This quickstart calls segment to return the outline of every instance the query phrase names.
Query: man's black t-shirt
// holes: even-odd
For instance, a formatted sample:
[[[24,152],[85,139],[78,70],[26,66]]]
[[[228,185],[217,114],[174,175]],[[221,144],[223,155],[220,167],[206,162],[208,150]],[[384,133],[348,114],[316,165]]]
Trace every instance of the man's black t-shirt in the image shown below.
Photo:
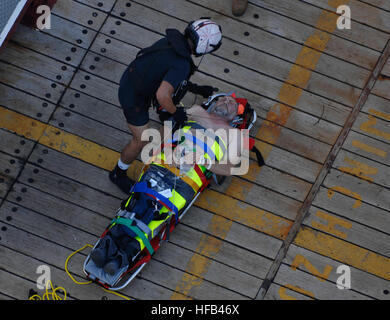
[[[131,66],[135,71],[134,73],[136,77],[130,77],[128,85],[134,87],[135,93],[147,97],[152,97],[156,92],[163,80],[169,82],[175,90],[183,80],[187,80],[189,78],[192,66],[191,54],[191,50],[185,37],[177,29],[167,29],[166,33],[166,37],[158,41],[150,47],[150,49],[159,48],[163,49],[152,51],[141,56],[132,62]]]
[[[150,107],[151,102],[163,80],[169,82],[173,87],[176,90],[183,81],[188,79],[195,69],[191,56],[191,49],[184,35],[175,29],[167,29],[165,37],[148,48],[141,50],[137,58],[131,63],[122,76],[120,83],[118,95],[120,103],[128,123],[137,126],[145,125],[149,120],[148,108]]]

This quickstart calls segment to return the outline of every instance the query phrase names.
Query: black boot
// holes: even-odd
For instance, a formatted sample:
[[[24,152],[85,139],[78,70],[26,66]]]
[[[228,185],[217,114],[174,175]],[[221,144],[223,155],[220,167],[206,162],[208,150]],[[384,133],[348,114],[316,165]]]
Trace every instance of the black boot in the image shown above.
[[[91,253],[91,258],[97,267],[102,268],[107,262],[110,259],[115,255],[118,250],[118,249],[113,239],[108,235],[107,235],[102,239],[101,239],[99,243],[96,247]]]
[[[109,177],[111,181],[119,187],[122,191],[128,195],[134,183],[134,181],[130,179],[127,175],[127,170],[121,170],[117,164],[116,167],[110,172]]]
[[[122,268],[128,264],[128,258],[126,254],[120,250],[118,250],[116,254],[104,267],[104,271],[109,274],[113,276],[114,275]]]

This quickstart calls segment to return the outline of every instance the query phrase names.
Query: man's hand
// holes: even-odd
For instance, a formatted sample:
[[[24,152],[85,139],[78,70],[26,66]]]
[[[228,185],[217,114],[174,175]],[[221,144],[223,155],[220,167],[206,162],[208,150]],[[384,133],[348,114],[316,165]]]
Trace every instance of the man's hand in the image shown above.
[[[174,120],[180,125],[187,121],[188,119],[185,109],[182,107],[178,107],[177,106],[176,111],[173,115]]]
[[[189,82],[188,87],[190,92],[195,93],[193,94],[198,94],[202,95],[203,98],[207,98],[211,96],[216,92],[218,91],[218,88],[215,88],[211,86],[200,86],[196,84]]]

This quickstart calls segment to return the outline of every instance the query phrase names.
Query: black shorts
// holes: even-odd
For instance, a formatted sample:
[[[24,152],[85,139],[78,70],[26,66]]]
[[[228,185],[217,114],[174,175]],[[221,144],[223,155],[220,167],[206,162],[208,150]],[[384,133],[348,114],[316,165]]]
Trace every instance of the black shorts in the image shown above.
[[[124,113],[126,119],[129,124],[136,126],[143,126],[149,122],[149,108],[151,104],[151,97],[146,97],[137,93],[137,85],[139,80],[131,65],[130,65],[121,77],[118,95],[120,103]]]

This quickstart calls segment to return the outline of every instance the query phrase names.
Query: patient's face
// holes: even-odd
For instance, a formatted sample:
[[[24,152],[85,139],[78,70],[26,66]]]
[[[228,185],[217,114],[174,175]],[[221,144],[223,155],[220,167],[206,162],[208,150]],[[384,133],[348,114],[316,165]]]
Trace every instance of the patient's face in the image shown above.
[[[212,112],[230,120],[234,118],[236,116],[238,104],[233,97],[229,96],[225,96],[218,98],[218,99]]]

